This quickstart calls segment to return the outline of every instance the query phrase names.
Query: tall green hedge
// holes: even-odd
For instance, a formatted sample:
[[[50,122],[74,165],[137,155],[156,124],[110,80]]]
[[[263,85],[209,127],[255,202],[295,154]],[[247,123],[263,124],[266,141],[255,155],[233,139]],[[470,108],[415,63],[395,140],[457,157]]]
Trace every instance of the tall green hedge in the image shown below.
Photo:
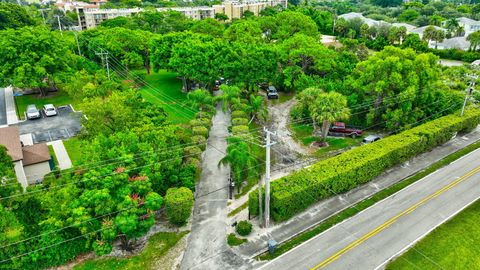
[[[462,118],[457,114],[443,117],[390,137],[385,138],[375,143],[355,148],[342,154],[319,162],[312,166],[277,180],[271,183],[271,213],[274,221],[284,221],[315,203],[336,194],[348,191],[375,178],[387,169],[450,140],[455,133],[471,130],[480,123],[480,110],[474,109],[468,109]],[[249,212],[254,215],[258,215],[258,191],[250,193],[249,202]]]

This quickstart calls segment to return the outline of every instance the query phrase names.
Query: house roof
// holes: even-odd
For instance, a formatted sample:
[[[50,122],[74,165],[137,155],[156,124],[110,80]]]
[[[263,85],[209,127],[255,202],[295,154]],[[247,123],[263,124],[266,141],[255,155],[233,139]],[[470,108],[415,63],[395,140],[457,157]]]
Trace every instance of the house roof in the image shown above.
[[[445,49],[454,49],[452,48],[465,50],[469,49],[470,45],[470,42],[464,37],[453,37],[455,38],[445,39],[443,42],[439,43],[438,44],[439,47],[443,47]]]
[[[460,23],[471,25],[473,25],[480,24],[480,22],[466,17],[461,17],[457,19]]]
[[[0,145],[4,145],[7,149],[7,153],[9,154],[13,161],[17,161],[23,159],[22,147],[19,136],[19,132],[18,127],[14,126],[10,126],[8,127],[0,128]]]
[[[480,66],[480,59],[478,60],[474,60],[476,61],[472,62],[472,65],[475,65]]]
[[[23,147],[23,165],[26,166],[35,164],[43,162],[49,161],[51,158],[48,147],[46,144],[37,144],[35,145],[27,146]]]
[[[423,35],[424,31],[430,26],[424,26],[422,27],[421,27],[411,30],[412,33],[416,33],[421,34]],[[447,30],[444,28],[443,28],[436,26],[432,26],[437,30],[442,30],[446,32]]]
[[[404,26],[409,32],[417,28],[416,26],[410,24],[404,23],[392,23],[392,26],[400,27]]]

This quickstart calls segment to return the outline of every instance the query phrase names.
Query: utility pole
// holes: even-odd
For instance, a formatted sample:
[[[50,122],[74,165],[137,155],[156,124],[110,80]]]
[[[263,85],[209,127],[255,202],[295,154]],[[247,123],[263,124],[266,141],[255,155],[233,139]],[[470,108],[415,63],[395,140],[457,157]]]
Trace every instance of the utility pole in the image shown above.
[[[110,80],[110,74],[108,58],[108,52],[105,52],[102,48],[100,52],[95,52],[95,54],[100,56],[102,61],[102,65],[105,67],[106,65],[108,79]]]
[[[276,135],[276,132],[272,132],[270,131],[265,127],[264,126],[264,130],[266,134],[266,146],[265,144],[266,152],[266,164],[265,185],[265,228],[269,228],[270,212],[270,147],[277,143],[275,142],[271,142],[271,135]]]
[[[466,90],[466,94],[465,98],[461,112],[461,116],[465,115],[464,114],[464,113],[468,99],[471,95],[474,89],[476,83],[476,79],[479,77],[475,75],[471,75],[469,76],[472,80],[469,86]]]
[[[58,22],[58,26],[62,36],[63,36],[62,28],[60,20],[60,16],[59,15],[55,15],[55,17],[56,17]]]

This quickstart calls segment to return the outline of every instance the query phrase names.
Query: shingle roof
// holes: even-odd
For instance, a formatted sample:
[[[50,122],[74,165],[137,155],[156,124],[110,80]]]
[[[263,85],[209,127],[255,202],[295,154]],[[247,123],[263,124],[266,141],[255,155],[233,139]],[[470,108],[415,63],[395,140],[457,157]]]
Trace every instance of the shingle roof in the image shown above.
[[[7,149],[7,152],[11,157],[13,161],[17,161],[22,159],[23,158],[22,147],[19,136],[19,132],[18,127],[14,126],[10,126],[8,127],[0,128],[0,145],[4,145]]]
[[[438,44],[439,48],[440,46],[443,47],[445,49],[451,49],[455,48],[458,49],[467,50],[470,46],[470,42],[464,37],[453,37],[455,38],[445,39],[443,42],[439,43]]]
[[[27,146],[23,147],[23,165],[26,166],[43,162],[50,160],[51,158],[48,147],[46,144],[35,144],[37,145]]]
[[[461,17],[457,19],[458,21],[462,23],[471,25],[474,24],[480,24],[480,22],[466,17]]]

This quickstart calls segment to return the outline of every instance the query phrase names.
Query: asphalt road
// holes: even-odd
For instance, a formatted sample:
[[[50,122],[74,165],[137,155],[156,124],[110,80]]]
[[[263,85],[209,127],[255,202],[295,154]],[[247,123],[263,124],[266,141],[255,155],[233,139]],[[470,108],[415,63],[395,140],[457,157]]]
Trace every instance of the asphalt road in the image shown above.
[[[5,96],[5,90],[4,88],[0,88],[0,126],[5,125],[7,125],[6,111]]]
[[[480,150],[476,150],[470,154],[443,168],[341,223],[263,266],[261,269],[334,269],[338,270],[349,269],[381,269],[390,259],[407,250],[410,246],[480,197]],[[431,260],[431,263],[441,269],[437,262]],[[412,261],[412,269],[416,269]]]

